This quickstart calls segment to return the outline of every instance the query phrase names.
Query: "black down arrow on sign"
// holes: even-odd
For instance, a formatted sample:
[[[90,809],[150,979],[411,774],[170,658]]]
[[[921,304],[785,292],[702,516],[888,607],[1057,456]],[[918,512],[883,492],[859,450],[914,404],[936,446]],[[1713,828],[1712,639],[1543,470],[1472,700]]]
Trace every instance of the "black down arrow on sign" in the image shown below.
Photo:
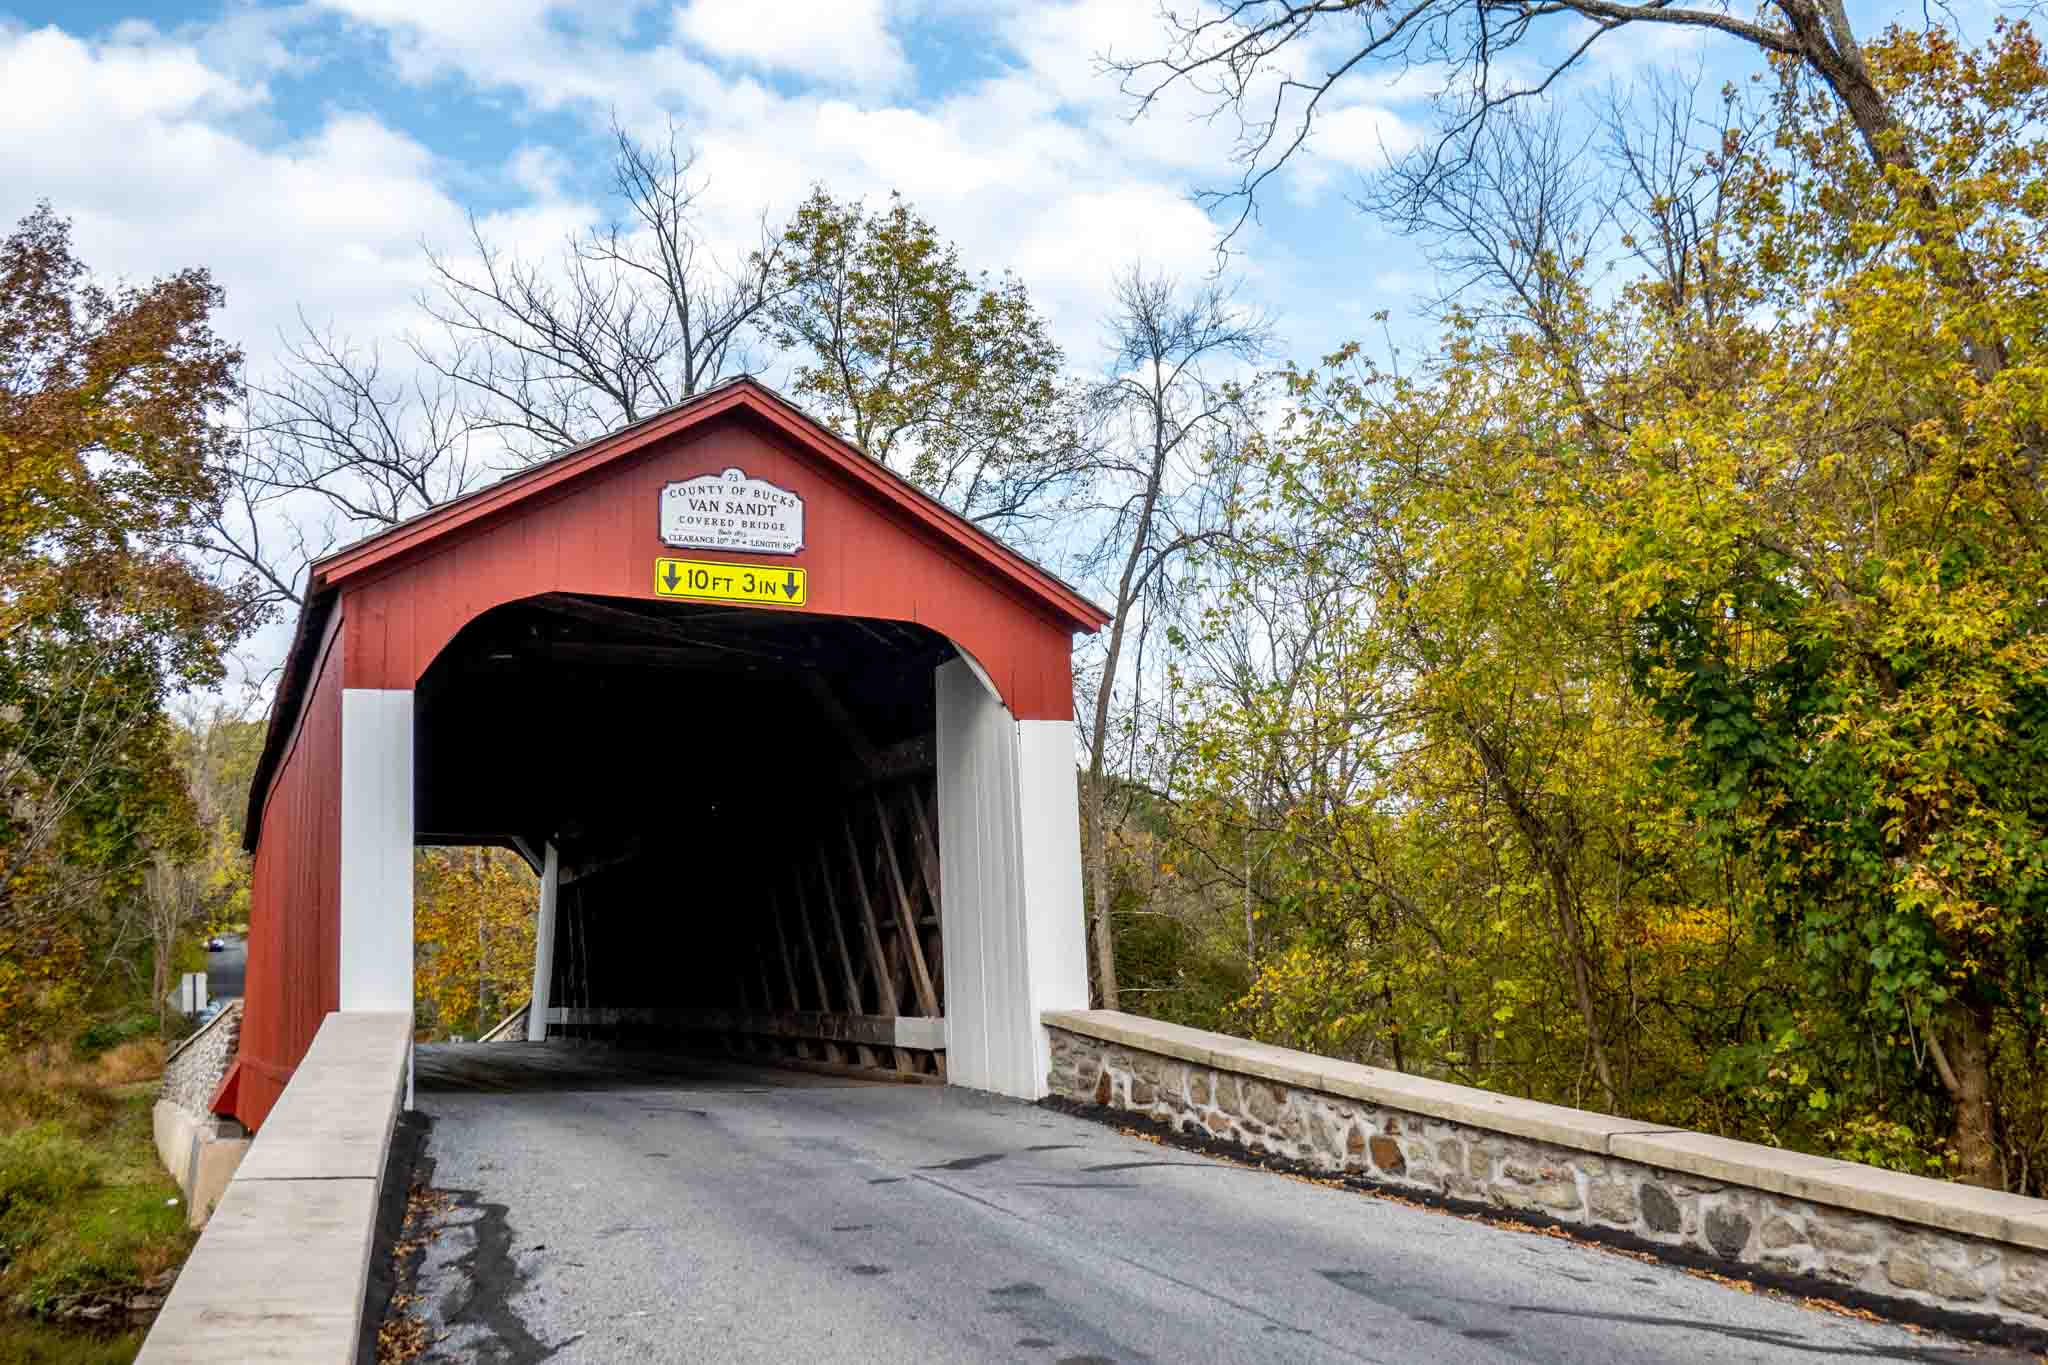
[[[799,582],[796,574],[792,571],[787,576],[784,586],[784,591],[789,598],[794,600],[800,591]]]
[[[671,562],[666,565],[665,584],[672,592],[677,586],[679,578],[675,562]]]

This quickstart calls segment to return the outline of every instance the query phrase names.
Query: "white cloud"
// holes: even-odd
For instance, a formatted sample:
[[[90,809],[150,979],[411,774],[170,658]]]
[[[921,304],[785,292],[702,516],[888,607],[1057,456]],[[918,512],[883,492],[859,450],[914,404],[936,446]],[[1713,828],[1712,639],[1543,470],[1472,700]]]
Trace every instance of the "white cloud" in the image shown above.
[[[709,235],[727,261],[757,242],[762,212],[776,222],[816,183],[857,198],[901,190],[979,268],[1017,270],[1047,312],[1075,364],[1094,364],[1112,269],[1141,256],[1153,267],[1194,278],[1213,266],[1213,228],[1186,195],[1195,168],[1224,166],[1222,135],[1173,108],[1131,125],[1114,82],[1095,71],[1095,53],[1142,45],[1157,22],[1144,0],[1083,0],[985,15],[1007,64],[931,103],[834,80],[791,93],[749,74],[762,65],[814,75],[826,47],[902,60],[880,3],[833,8],[817,22],[781,15],[766,39],[697,2],[653,18],[593,0],[515,0],[503,6],[421,6],[410,0],[315,0],[383,48],[403,82],[458,79],[481,91],[514,94],[525,108],[581,110],[594,125],[613,110],[648,137],[663,135],[672,114],[700,155]],[[259,359],[299,309],[358,336],[396,336],[417,321],[410,299],[423,280],[419,241],[459,244],[465,228],[456,186],[482,177],[519,190],[526,205],[485,220],[495,240],[546,252],[599,212],[564,197],[576,166],[557,148],[528,142],[503,167],[444,165],[421,143],[369,114],[334,115],[304,138],[263,141],[249,133],[270,115],[262,73],[305,58],[303,43],[278,41],[277,25],[241,22],[235,33],[137,31],[130,40],[89,43],[54,30],[0,35],[0,81],[26,94],[0,109],[0,179],[21,191],[0,201],[17,218],[31,195],[47,194],[79,221],[81,248],[98,268],[141,275],[206,263],[230,290],[229,326]],[[720,71],[701,59],[716,56],[742,63]]]
[[[780,0],[766,8],[752,0],[690,0],[673,15],[676,32],[686,45],[716,58],[773,71],[791,73],[832,85],[879,88],[897,85],[910,71],[901,46],[887,28],[882,0]]]
[[[124,24],[104,47],[105,61],[90,60],[84,43],[54,28],[0,35],[0,87],[10,92],[0,117],[25,130],[39,125],[50,109],[92,108],[115,122],[145,117],[227,113],[248,108],[266,98],[260,87],[240,83],[211,70],[188,48],[157,46],[155,31],[146,25]]]
[[[203,60],[205,45],[130,27],[103,41],[85,41],[52,28],[30,31],[0,29],[0,86],[11,94],[0,106],[0,216],[10,226],[42,198],[75,221],[80,256],[99,273],[141,279],[197,264],[209,268],[229,296],[221,326],[260,366],[281,330],[294,329],[298,312],[360,338],[395,338],[416,320],[410,301],[426,277],[420,242],[459,243],[466,232],[464,208],[445,188],[449,170],[419,141],[366,113],[336,113],[300,138],[259,139],[271,96],[263,84],[226,76]],[[508,167],[480,168],[528,190],[526,206],[485,219],[492,236],[519,246],[551,245],[592,210],[563,200],[555,186],[561,159],[550,150],[524,148]]]
[[[1308,147],[1311,157],[1351,170],[1369,172],[1383,169],[1392,158],[1398,158],[1422,143],[1423,129],[1393,110],[1377,104],[1354,103],[1322,111],[1317,117]]]
[[[1604,34],[1589,50],[1585,76],[1600,79],[1637,74],[1650,67],[1693,65],[1706,50],[1710,39],[1719,37],[1705,28],[1689,25],[1646,23],[1629,24],[1623,31]],[[1574,46],[1593,36],[1596,27],[1588,21],[1572,27],[1569,35]],[[1755,65],[1762,67],[1760,55]]]
[[[544,200],[561,198],[562,181],[575,170],[569,159],[556,149],[544,145],[530,144],[521,147],[514,153],[507,169],[511,180],[531,197]]]
[[[1097,54],[1146,50],[1158,42],[1155,0],[1085,0],[939,12],[950,0],[905,0],[908,15],[986,45],[944,95],[914,92],[892,0],[776,12],[768,25],[741,24],[701,0],[673,10],[595,0],[513,0],[491,5],[418,4],[418,0],[308,0],[282,13],[235,7],[217,24],[170,31],[132,23],[91,41],[55,29],[0,31],[0,215],[10,224],[44,196],[77,222],[80,253],[97,271],[140,279],[189,265],[207,265],[230,294],[221,332],[244,345],[259,372],[300,313],[360,342],[382,339],[394,370],[404,361],[396,340],[421,321],[412,299],[428,279],[420,242],[457,249],[466,241],[465,203],[480,187],[513,203],[481,221],[490,240],[528,256],[547,255],[605,211],[572,195],[595,179],[583,151],[529,136],[498,165],[460,161],[381,115],[424,97],[464,118],[568,112],[593,132],[613,113],[646,138],[665,137],[671,116],[697,152],[712,250],[730,263],[816,184],[873,202],[899,189],[958,246],[970,268],[1018,272],[1077,367],[1098,364],[1113,272],[1134,262],[1194,281],[1214,266],[1215,225],[1187,198],[1190,185],[1230,178],[1231,126],[1202,120],[1203,106],[1179,92],[1138,122]],[[1339,166],[1400,125],[1394,95],[1344,113],[1314,165]],[[280,111],[273,88],[316,67],[343,75],[351,112]],[[1320,278],[1303,285],[1287,252],[1254,232],[1253,284],[1330,309]],[[352,81],[366,41],[382,88]],[[341,19],[345,37],[307,17]]]
[[[484,90],[512,90],[536,110],[553,111],[579,106],[641,115],[679,99],[701,99],[714,94],[720,82],[710,68],[673,44],[632,45],[641,6],[604,0],[496,0],[487,4],[420,4],[413,0],[308,0],[308,4],[341,17],[361,33],[382,42],[400,79],[419,86],[444,77],[461,78]]]

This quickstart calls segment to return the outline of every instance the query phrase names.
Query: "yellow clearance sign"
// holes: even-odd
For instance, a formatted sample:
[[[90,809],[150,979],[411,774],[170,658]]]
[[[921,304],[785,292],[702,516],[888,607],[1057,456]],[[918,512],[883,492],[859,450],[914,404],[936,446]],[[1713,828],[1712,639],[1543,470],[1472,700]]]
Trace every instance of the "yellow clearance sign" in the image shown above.
[[[664,558],[655,560],[654,589],[657,595],[691,599],[804,606],[807,599],[806,571],[800,568],[782,568]]]

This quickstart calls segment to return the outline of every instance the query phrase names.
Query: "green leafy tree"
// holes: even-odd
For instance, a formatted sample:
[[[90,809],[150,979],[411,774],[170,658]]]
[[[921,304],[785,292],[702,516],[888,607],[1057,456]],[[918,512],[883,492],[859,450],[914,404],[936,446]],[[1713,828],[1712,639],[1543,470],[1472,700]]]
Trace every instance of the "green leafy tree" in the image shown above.
[[[2040,968],[2048,946],[2048,616],[2043,481],[2048,320],[2048,155],[2037,132],[2048,107],[2048,66],[2030,29],[2004,25],[1981,50],[1963,50],[1944,33],[1891,32],[1871,49],[1871,77],[1897,118],[1870,158],[1853,153],[1851,117],[1809,82],[1787,81],[1778,101],[1778,156],[1749,158],[1735,222],[1749,318],[1699,335],[1677,323],[1656,329],[1654,359],[1699,357],[1729,366],[1723,383],[1670,394],[1643,433],[1636,502],[1599,554],[1640,632],[1640,683],[1683,746],[1677,762],[1713,848],[1751,857],[1759,877],[1752,904],[1799,953],[1817,988],[1849,1001],[1896,1063],[1934,1078],[1951,1114],[1950,1139],[1964,1179],[1998,1184],[2001,1122],[1993,1065],[2002,1016],[2038,1027],[2048,1003]]]
[[[46,206],[29,215],[0,246],[0,1017],[11,1031],[31,1029],[75,999],[86,942],[120,896],[135,888],[154,853],[182,859],[195,851],[200,835],[175,759],[168,699],[218,681],[224,653],[252,622],[239,589],[210,583],[176,549],[219,501],[221,462],[231,443],[219,419],[236,394],[237,354],[214,336],[209,322],[222,297],[203,270],[189,270],[142,287],[111,289],[95,284],[71,250],[69,226]]]
[[[1936,31],[1892,31],[1867,48],[1868,77],[1892,119],[1873,150],[1835,88],[1789,60],[1762,138],[1732,132],[1700,157],[1719,166],[1714,212],[1690,225],[1679,265],[1596,291],[1584,256],[1535,242],[1518,277],[1540,282],[1503,315],[1453,309],[1441,360],[1407,378],[1341,366],[1297,378],[1298,413],[1275,447],[1281,501],[1311,534],[1264,545],[1266,574],[1334,575],[1364,590],[1356,637],[1339,659],[1395,699],[1390,723],[1357,735],[1380,759],[1356,791],[1295,800],[1267,824],[1289,869],[1271,894],[1293,928],[1246,1005],[1257,1027],[1358,1046],[1394,1021],[1424,1068],[1467,1067],[1475,1051],[1400,975],[1436,944],[1444,963],[1407,982],[1513,1024],[1483,1043],[1525,1093],[1565,1094],[1589,1074],[1607,1106],[2020,1187],[2036,1184],[2048,915],[2042,520],[2044,269],[2042,127],[2048,72],[2029,29],[2010,24],[1975,51]],[[1204,771],[1216,810],[1237,820],[1239,742],[1265,756],[1273,720],[1220,693],[1190,729],[1231,736]],[[1355,722],[1343,693],[1283,731]]]
[[[530,996],[535,953],[537,885],[530,868],[514,854],[501,849],[421,849],[416,858],[415,980],[421,1027],[442,1038],[454,1033],[474,1037],[491,1027]]]
[[[820,187],[796,210],[771,261],[764,329],[775,344],[798,354],[792,389],[853,444],[966,516],[1015,536],[1043,530],[1057,517],[1061,497],[1085,471],[1089,451],[1076,398],[1062,379],[1063,355],[1019,279],[970,274],[953,245],[897,195],[882,210],[835,199]]]

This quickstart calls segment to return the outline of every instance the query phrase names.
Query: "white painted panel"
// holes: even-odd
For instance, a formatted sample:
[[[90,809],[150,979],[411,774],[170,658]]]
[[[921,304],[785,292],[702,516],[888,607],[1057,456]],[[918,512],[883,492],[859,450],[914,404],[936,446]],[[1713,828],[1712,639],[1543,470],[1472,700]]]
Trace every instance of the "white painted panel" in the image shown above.
[[[980,805],[981,735],[976,721],[992,700],[970,664],[957,658],[936,669],[936,797],[939,832],[948,1077],[951,1084],[984,1090],[990,1087],[983,936],[981,930],[982,873],[986,859],[982,851],[982,825],[977,815]]]
[[[1000,692],[986,670],[972,654],[956,644],[955,648],[958,661],[963,662],[986,693],[1000,705],[1004,705]]]
[[[527,1041],[543,1041],[546,1035],[552,976],[552,960],[555,942],[560,866],[558,848],[550,841],[545,847],[537,913],[534,972],[527,1022]]]
[[[1063,721],[1018,721],[1018,763],[1024,917],[1028,949],[1029,1005],[1027,1016],[1032,1036],[1034,1086],[1027,1098],[1043,1098],[1050,1066],[1049,1035],[1038,1021],[1046,1009],[1088,1009],[1089,1003],[1078,800],[1078,780],[1073,722]]]
[[[1039,1083],[1034,1073],[1033,1039],[1038,1029],[1030,1011],[1028,947],[1025,928],[1016,723],[1006,708],[992,705],[982,712],[986,748],[991,760],[983,774],[982,807],[988,820],[985,848],[990,851],[983,905],[988,981],[989,1053],[992,1091],[1016,1097],[1033,1097]]]
[[[986,688],[969,661],[958,658],[937,670],[938,706],[937,758],[949,1080],[958,1085],[1032,1099],[1044,1093],[1044,1068],[1039,1061],[1041,1030],[1031,988],[1031,940],[1027,930],[1017,725],[1007,708]]]
[[[344,689],[342,700],[341,845],[340,868],[340,1008],[345,1011],[405,1011],[413,1009],[413,693],[409,690]]]

